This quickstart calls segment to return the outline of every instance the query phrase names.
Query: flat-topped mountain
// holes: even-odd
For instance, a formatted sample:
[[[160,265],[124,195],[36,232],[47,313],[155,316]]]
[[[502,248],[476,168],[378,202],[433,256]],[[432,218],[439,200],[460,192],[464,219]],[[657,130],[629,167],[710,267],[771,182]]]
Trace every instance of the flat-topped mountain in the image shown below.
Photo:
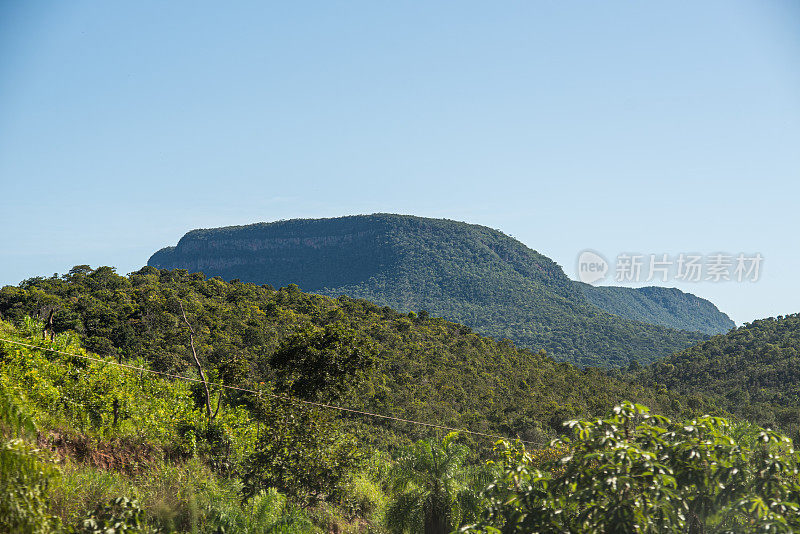
[[[188,232],[176,246],[160,250],[151,257],[147,265],[163,268],[179,268],[214,276],[282,287],[294,283],[306,291],[333,296],[344,294],[354,298],[363,298],[404,311],[423,311],[465,324],[496,338],[508,338],[523,346],[545,349],[555,357],[586,365],[627,365],[630,360],[648,362],[707,339],[707,335],[632,320],[616,309],[617,316],[597,307],[607,301],[621,309],[620,299],[587,298],[585,288],[569,279],[555,262],[499,231],[482,226],[447,220],[388,214],[379,214],[328,219],[301,219]],[[661,315],[668,307],[654,311],[652,300],[649,315]],[[690,321],[693,330],[700,330]]]

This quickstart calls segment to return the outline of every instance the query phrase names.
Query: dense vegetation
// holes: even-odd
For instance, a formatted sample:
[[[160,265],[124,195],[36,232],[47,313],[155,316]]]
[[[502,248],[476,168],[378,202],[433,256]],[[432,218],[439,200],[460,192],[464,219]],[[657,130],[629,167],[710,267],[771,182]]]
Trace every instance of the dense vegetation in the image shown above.
[[[305,293],[290,285],[280,290],[237,282],[228,283],[179,270],[169,271],[147,267],[124,278],[109,268],[77,267],[62,277],[29,279],[18,287],[7,286],[0,291],[0,314],[17,323],[27,315],[41,317],[54,333],[75,331],[91,351],[123,361],[142,359],[159,371],[195,372],[189,331],[182,316],[184,310],[195,332],[193,341],[198,357],[209,375],[231,385],[253,388],[264,386],[312,400],[335,400],[348,406],[394,416],[544,441],[552,437],[564,419],[603,412],[624,398],[646,403],[663,413],[675,414],[702,409],[702,399],[633,385],[595,369],[581,370],[567,363],[558,363],[546,355],[473,334],[469,328],[423,314],[404,314],[365,301],[342,297],[336,299]],[[420,437],[416,428],[393,423],[385,428],[391,442],[397,434]]]
[[[798,458],[787,438],[749,425],[706,416],[678,423],[652,414],[641,406],[624,403],[604,419],[569,422],[569,434],[536,451],[504,442],[488,464],[455,433],[383,452],[367,445],[356,429],[348,430],[327,412],[252,395],[250,399],[209,385],[219,404],[213,417],[206,412],[200,389],[187,382],[115,365],[117,361],[85,352],[70,332],[49,336],[43,323],[26,318],[18,329],[0,321],[0,338],[25,344],[0,343],[0,532],[135,534],[173,532],[448,534],[454,531],[520,533],[793,532],[798,526]],[[148,370],[148,362],[132,360],[126,363]]]
[[[764,426],[778,427],[796,438],[800,429],[800,313],[781,317],[758,320],[681,352],[640,371],[640,381],[657,387],[664,386],[673,391],[705,395],[729,412]]]
[[[117,366],[112,358],[103,359],[82,349],[75,334],[63,333],[43,340],[44,324],[27,318],[18,329],[0,321],[0,337],[34,347],[0,343],[0,532],[140,533],[145,532],[313,532],[348,529],[379,522],[378,509],[387,500],[381,486],[389,484],[375,468],[386,462],[363,447],[326,413],[256,397],[248,398],[211,388],[219,403],[212,418],[206,413],[198,385]],[[138,359],[126,363],[148,369],[148,363]]]
[[[667,326],[672,328],[703,332],[711,335],[724,333],[735,327],[735,323],[725,314],[720,312],[711,302],[691,294],[682,292],[676,288],[669,288],[653,286],[638,288],[599,286],[594,286],[587,284],[579,284],[585,296],[590,303],[607,312],[636,321]]]
[[[221,394],[219,407],[210,418],[192,383],[148,373],[146,361],[129,361],[139,369],[116,366],[117,361],[85,352],[71,333],[56,334],[51,341],[42,323],[26,318],[18,329],[0,321],[0,371],[0,533],[140,534],[161,532],[322,533],[385,533],[430,532],[445,534],[480,517],[482,490],[494,474],[456,434],[399,447],[392,456],[365,445],[356,433],[345,432],[332,413],[254,395],[249,401],[236,394]]]
[[[589,366],[627,366],[630,361],[650,362],[708,337],[703,334],[646,324],[607,313],[588,301],[580,285],[570,280],[556,263],[503,233],[489,228],[452,221],[383,214],[316,220],[298,220],[188,232],[176,246],[163,249],[152,256],[147,264],[163,268],[182,268],[212,276],[280,286],[296,283],[304,290],[331,296],[347,295],[385,305],[404,312],[421,310],[470,326],[482,334],[499,339],[506,338],[534,350],[544,349],[555,358]],[[648,299],[641,318],[684,328],[715,327],[705,319],[716,314],[719,323],[729,320],[708,302],[703,314],[683,313],[684,296],[665,292],[660,299]],[[608,305],[613,313],[622,313],[628,293],[615,298],[594,299],[599,306]],[[636,310],[643,309],[639,298]]]
[[[685,421],[673,421],[666,417],[654,416],[643,406],[623,403],[605,418],[592,421],[570,421],[573,436],[555,441],[547,450],[533,452],[503,444],[503,473],[488,488],[485,521],[468,530],[477,533],[511,534],[610,533],[695,534],[718,533],[791,533],[800,530],[800,458],[788,437],[744,423],[732,423],[722,418],[706,416]]]
[[[63,277],[39,278],[0,290],[0,339],[0,346],[0,531],[97,533],[204,532],[333,532],[407,534],[444,534],[460,529],[494,532],[724,532],[742,531],[789,532],[797,526],[797,457],[783,437],[748,425],[699,415],[713,409],[702,397],[632,383],[596,369],[580,369],[512,344],[478,336],[466,327],[422,314],[402,314],[366,301],[307,294],[290,285],[281,290],[148,267],[123,278],[109,268],[77,267]],[[306,399],[523,438],[542,448],[524,450],[519,443],[493,457],[486,439],[396,422],[373,420],[297,402]],[[565,418],[585,418],[606,411],[625,398],[653,405],[656,413],[690,419],[677,423],[625,402],[604,419],[561,424]],[[181,373],[195,382],[153,374],[146,370]],[[222,389],[219,384],[248,388],[256,393]]]

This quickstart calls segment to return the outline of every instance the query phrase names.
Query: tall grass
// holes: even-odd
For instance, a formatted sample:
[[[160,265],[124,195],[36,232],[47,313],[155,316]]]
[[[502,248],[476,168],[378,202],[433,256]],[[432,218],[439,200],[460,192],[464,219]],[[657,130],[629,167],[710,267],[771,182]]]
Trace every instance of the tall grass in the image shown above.
[[[181,464],[157,463],[141,475],[127,476],[115,471],[108,471],[68,463],[62,466],[61,475],[50,487],[50,513],[60,518],[65,525],[76,525],[99,505],[121,495],[136,500],[147,513],[147,522],[168,532],[213,532],[222,526],[226,532],[258,533],[267,532],[314,532],[314,528],[307,516],[287,503],[286,497],[273,489],[259,494],[245,502],[241,502],[241,487],[238,481],[219,478],[199,460],[193,459]]]

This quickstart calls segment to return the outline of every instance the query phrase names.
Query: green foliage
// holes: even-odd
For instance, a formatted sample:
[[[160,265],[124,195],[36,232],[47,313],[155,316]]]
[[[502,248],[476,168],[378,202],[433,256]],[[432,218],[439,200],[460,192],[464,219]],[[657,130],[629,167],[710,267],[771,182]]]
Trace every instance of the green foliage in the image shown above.
[[[597,369],[581,370],[538,353],[476,335],[469,328],[423,314],[411,316],[361,300],[342,297],[336,299],[305,293],[290,287],[279,290],[237,282],[228,283],[179,270],[167,271],[148,267],[123,278],[109,268],[78,267],[61,277],[28,280],[20,286],[0,289],[0,313],[21,322],[44,306],[55,306],[56,347],[75,347],[67,332],[74,330],[86,342],[127,363],[144,363],[158,370],[192,375],[194,367],[179,303],[183,303],[196,331],[197,352],[210,379],[249,389],[272,388],[275,392],[315,396],[320,385],[324,398],[354,408],[410,419],[435,421],[449,426],[471,428],[545,442],[561,430],[562,420],[605,412],[623,398],[631,398],[669,415],[702,409],[702,405],[687,405],[684,397],[615,380]],[[48,383],[59,383],[39,355],[35,363],[14,362],[28,387],[37,390],[43,406],[49,402],[67,419],[75,402],[83,421],[68,419],[76,428],[138,433],[169,441],[176,430],[190,427],[197,418],[195,403],[202,395],[186,395],[182,386],[161,393],[152,388],[163,387],[159,381],[132,381],[133,376],[89,366],[93,380],[77,380],[85,370],[79,361],[64,360],[71,380],[54,388],[35,387],[39,368],[45,369]],[[399,445],[405,437],[418,440],[428,435],[413,426],[375,421],[365,437],[383,447]],[[228,391],[223,404],[252,409],[250,396]],[[120,394],[120,430],[113,429],[113,394]],[[192,433],[187,432],[183,449],[193,452]],[[15,357],[16,350],[0,345],[0,353]],[[149,397],[161,406],[149,406]],[[226,425],[233,433],[236,422]]]
[[[296,283],[304,290],[331,296],[345,295],[364,299],[405,312],[420,310],[468,325],[481,333],[497,339],[508,339],[534,350],[544,349],[558,359],[591,366],[622,366],[632,359],[648,363],[708,337],[704,335],[637,322],[607,313],[588,301],[580,285],[570,280],[556,263],[497,230],[448,220],[384,214],[329,219],[283,221],[188,232],[175,247],[160,250],[150,258],[148,265],[164,268],[179,268],[212,276],[280,286]],[[680,327],[693,326],[689,313],[679,313],[682,297],[664,296],[649,300],[645,319]],[[728,319],[704,300],[707,315],[723,322]]]
[[[120,367],[81,349],[74,336],[59,333],[53,341],[26,337],[37,332],[38,321],[25,320],[23,333],[0,321],[1,337],[36,345],[37,349],[4,343],[0,349],[0,428],[9,433],[33,437],[26,429],[36,422],[40,430],[38,438],[61,461],[61,476],[53,478],[56,471],[31,445],[19,440],[3,442],[0,482],[0,532],[43,532],[61,522],[76,532],[149,531],[157,528],[166,532],[317,532],[317,528],[298,505],[325,498],[345,512],[352,521],[377,512],[374,492],[356,490],[346,504],[340,492],[371,484],[357,471],[354,440],[328,412],[301,412],[293,407],[225,397],[213,422],[204,417],[188,383]],[[283,466],[293,498],[263,484],[254,492],[246,492],[240,477],[261,450],[277,451],[284,446],[273,465]],[[93,361],[54,352],[49,348],[97,359]],[[236,373],[235,357],[224,372]],[[129,363],[148,367],[145,362],[133,360]],[[250,417],[250,408],[260,419]],[[130,501],[116,500],[125,495]],[[98,509],[97,503],[110,503]]]
[[[12,394],[11,388],[4,382],[0,380],[0,422],[12,436],[18,436],[20,433],[29,435],[35,433],[35,425],[32,418],[21,402],[18,395]]]
[[[118,495],[127,495],[138,502],[143,513],[142,527],[167,532],[223,532],[254,534],[269,532],[314,532],[313,528],[307,516],[275,489],[268,489],[246,500],[242,500],[241,483],[236,479],[221,478],[196,459],[182,464],[156,462],[138,475],[127,476],[119,472],[74,465],[65,466],[62,477],[52,484],[51,493],[52,498],[51,511],[62,519],[65,524],[74,525],[79,532],[86,517],[95,514],[96,503],[112,502]]]
[[[47,512],[47,493],[48,485],[57,474],[56,470],[44,461],[41,452],[17,436],[31,436],[35,431],[33,420],[18,396],[13,394],[10,388],[0,381],[0,532],[17,533],[30,533],[49,532],[54,523]],[[12,439],[6,439],[5,433],[11,434]]]
[[[363,455],[359,450],[353,437],[344,433],[340,425],[329,411],[280,403],[267,403],[259,411],[260,417],[259,438],[254,451],[246,460],[243,477],[245,496],[252,496],[265,489],[273,487],[304,504],[338,497],[346,476],[355,469]]]
[[[676,354],[641,371],[635,376],[639,381],[656,388],[668,388],[688,396],[700,394],[711,399],[724,410],[760,425],[781,429],[795,439],[800,436],[800,313],[776,318],[758,320]]]
[[[0,440],[0,532],[30,534],[50,532],[54,525],[53,521],[47,510],[47,496],[48,484],[58,472],[44,461],[39,451],[20,439],[10,440]]]
[[[312,532],[316,529],[362,532],[382,522],[396,532],[447,531],[476,519],[485,472],[472,466],[477,454],[451,436],[440,442],[405,443],[424,432],[408,425],[377,420],[371,425],[324,410],[271,400],[270,392],[328,399],[349,407],[524,437],[544,445],[565,420],[602,412],[626,396],[652,404],[659,413],[692,416],[705,410],[704,400],[622,381],[596,369],[579,369],[537,353],[475,335],[466,327],[420,314],[403,314],[363,301],[306,294],[291,286],[281,290],[149,268],[122,278],[109,269],[76,268],[66,277],[35,280],[0,291],[0,306],[18,319],[19,330],[0,321],[0,337],[34,344],[38,349],[0,343],[0,413],[5,431],[25,436],[26,412],[41,430],[38,438],[62,458],[61,476],[54,479],[31,445],[14,442],[10,461],[28,465],[24,479],[3,478],[19,508],[31,532],[61,523],[79,528],[88,515],[97,530],[113,526],[186,532]],[[537,453],[512,448],[506,454],[505,472],[487,492],[491,513],[479,528],[531,531],[662,531],[725,532],[796,528],[797,460],[785,438],[753,426],[702,416],[679,424],[637,406],[624,405],[606,419],[572,423],[572,435]],[[212,422],[202,415],[202,393],[187,383],[119,367],[113,361],[191,374],[192,368],[179,302],[185,302],[197,332],[198,353],[211,380],[263,391],[262,397],[212,389],[212,398],[220,400],[220,413]],[[42,339],[42,323],[19,314],[42,306],[57,307],[54,339]],[[98,512],[95,507],[124,495],[141,503],[142,515],[129,505]],[[367,446],[400,453],[395,464],[385,451],[364,458]],[[106,357],[85,351],[78,339],[107,351]],[[98,361],[60,354],[50,349],[87,356]]]
[[[77,345],[59,336],[53,345],[38,340],[44,350],[36,350],[10,345],[0,347],[0,384],[13,384],[24,393],[26,402],[36,409],[36,417],[41,424],[52,427],[66,426],[101,438],[111,436],[134,436],[162,444],[179,442],[178,429],[199,425],[201,419],[186,382],[173,383],[149,374],[142,374],[133,370],[47,351],[50,347],[92,357]],[[242,411],[230,410],[225,415],[229,424],[234,425],[247,415]],[[132,360],[131,365],[147,367],[146,361]]]
[[[344,485],[341,499],[342,509],[348,517],[358,517],[365,518],[376,524],[382,524],[384,520],[384,515],[387,504],[387,496],[382,487],[380,481],[376,481],[362,470],[350,475]]]
[[[144,512],[137,501],[128,499],[124,497],[118,497],[105,504],[99,505],[89,517],[83,521],[80,527],[74,530],[74,534],[147,534],[157,531],[148,527],[145,521]]]
[[[290,505],[285,495],[281,494],[274,487],[267,490],[262,490],[253,496],[241,506],[242,513],[238,522],[230,524],[228,530],[232,532],[238,532],[258,534],[265,533],[276,533],[291,532],[300,534],[314,532],[314,527],[308,518],[298,509]]]
[[[347,390],[351,378],[360,374],[362,370],[371,368],[376,352],[369,340],[359,336],[355,330],[346,326],[339,321],[318,328],[311,325],[285,338],[272,357],[270,361],[277,374],[279,387],[297,397],[308,399],[316,398],[328,391],[343,392]]]
[[[466,522],[475,521],[480,510],[474,471],[465,465],[470,452],[467,447],[457,442],[457,433],[451,433],[439,443],[426,441],[419,441],[408,448],[400,457],[395,468],[393,495],[386,513],[386,522],[391,532],[400,533],[448,534]]]
[[[697,331],[712,335],[724,333],[735,327],[735,323],[725,314],[716,308],[713,303],[689,293],[685,293],[675,288],[653,286],[636,288],[613,286],[594,286],[587,284],[579,284],[587,300],[595,306],[607,312],[635,321],[691,331]]]
[[[789,439],[775,432],[752,428],[742,433],[723,418],[706,416],[683,422],[674,422],[665,417],[653,415],[643,406],[623,403],[604,419],[568,422],[574,437],[557,440],[552,446],[562,453],[546,462],[534,462],[532,455],[520,447],[501,444],[504,472],[486,491],[489,507],[484,522],[468,530],[475,532],[530,533],[584,532],[589,533],[678,533],[791,532],[800,527],[800,482],[798,478],[798,457]]]

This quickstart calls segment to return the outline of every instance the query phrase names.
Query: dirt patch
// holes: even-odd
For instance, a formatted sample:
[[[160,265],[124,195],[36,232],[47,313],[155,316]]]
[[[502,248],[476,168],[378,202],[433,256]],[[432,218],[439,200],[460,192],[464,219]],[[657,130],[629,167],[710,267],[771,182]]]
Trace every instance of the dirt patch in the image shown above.
[[[164,456],[164,451],[150,443],[132,438],[120,438],[108,441],[104,441],[84,435],[51,430],[37,434],[37,447],[42,450],[49,451],[59,460],[68,459],[76,463],[102,469],[119,471],[128,475],[138,474],[148,469]]]

